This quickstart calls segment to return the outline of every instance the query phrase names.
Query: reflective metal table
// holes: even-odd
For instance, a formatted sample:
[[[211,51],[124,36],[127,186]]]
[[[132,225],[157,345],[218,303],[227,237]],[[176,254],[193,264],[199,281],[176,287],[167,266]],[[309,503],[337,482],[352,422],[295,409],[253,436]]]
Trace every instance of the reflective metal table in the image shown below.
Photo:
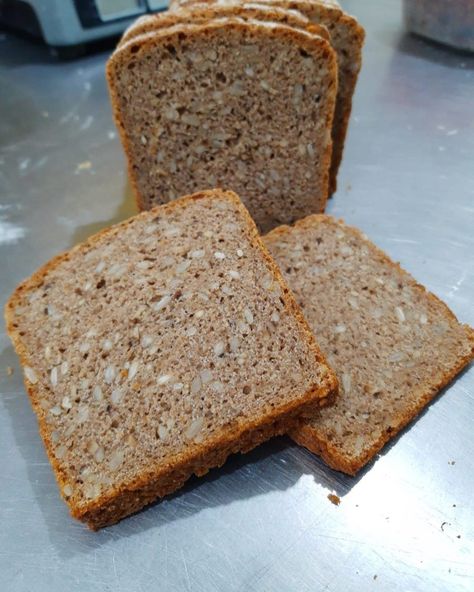
[[[183,490],[116,526],[95,534],[72,520],[61,501],[37,431],[36,422],[23,387],[17,360],[2,328],[0,340],[0,590],[8,592],[73,592],[166,590],[171,591],[352,591],[474,591],[474,440],[474,369],[468,370],[355,480],[330,470],[314,456],[281,437],[247,455],[236,457],[204,479],[193,479]],[[382,247],[450,305],[462,321],[474,324],[474,58],[457,54],[404,34],[398,0],[344,2],[367,29],[364,65],[357,93],[338,191],[328,211],[361,227]],[[96,231],[135,212],[126,179],[122,153],[111,118],[104,78],[105,53],[69,63],[56,62],[44,49],[2,33],[0,39],[0,302],[2,306],[15,284],[50,257]],[[337,507],[326,496],[333,491],[342,499]]]

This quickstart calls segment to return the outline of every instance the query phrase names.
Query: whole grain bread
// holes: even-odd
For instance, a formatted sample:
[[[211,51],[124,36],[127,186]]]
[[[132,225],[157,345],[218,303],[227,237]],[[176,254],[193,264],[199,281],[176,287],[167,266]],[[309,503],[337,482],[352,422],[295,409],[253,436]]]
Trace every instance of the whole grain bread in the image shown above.
[[[474,357],[474,332],[470,327],[460,324],[446,305],[420,285],[357,230],[327,216],[310,216],[293,226],[276,229],[265,237],[265,241],[293,291],[329,362],[336,372],[341,384],[340,395],[333,407],[323,410],[290,433],[295,440],[321,456],[333,468],[353,475],[363,467],[385,444],[417,415],[427,404]]]
[[[219,185],[237,191],[261,230],[268,230],[282,222],[289,223],[309,213],[323,211],[326,203],[331,149],[331,130],[337,84],[336,57],[327,41],[319,36],[284,25],[228,17],[197,25],[182,24],[133,37],[116,51],[108,62],[107,73],[115,118],[128,158],[130,175],[140,207],[146,209],[173,199],[181,194]]]
[[[274,435],[287,431],[301,416],[330,401],[337,388],[336,378],[327,366],[302,315],[271,257],[259,239],[256,227],[238,198],[233,193],[216,190],[193,195],[137,216],[100,233],[50,262],[19,286],[6,305],[5,314],[9,333],[24,367],[25,383],[57,481],[73,516],[95,529],[111,524],[180,487],[192,474],[203,475],[212,467],[221,465],[230,453],[246,451]]]
[[[166,11],[140,17],[125,30],[117,47],[121,47],[130,40],[144,34],[179,24],[195,24],[204,23],[217,18],[230,17],[238,17],[244,20],[257,20],[263,22],[281,23],[311,33],[316,34],[329,41],[329,34],[325,26],[313,24],[299,11],[281,8],[269,4],[243,3],[234,4],[201,4],[191,5],[184,10]]]
[[[329,194],[333,193],[337,187],[337,174],[342,158],[344,146],[352,105],[352,100],[362,60],[362,50],[365,34],[364,30],[354,17],[350,16],[342,10],[338,2],[331,0],[258,0],[259,4],[295,10],[303,14],[313,23],[323,25],[328,29],[332,46],[337,53],[338,65],[338,91],[332,131],[333,147],[330,175]],[[181,10],[193,7],[238,4],[238,0],[173,0],[170,4],[170,10]]]

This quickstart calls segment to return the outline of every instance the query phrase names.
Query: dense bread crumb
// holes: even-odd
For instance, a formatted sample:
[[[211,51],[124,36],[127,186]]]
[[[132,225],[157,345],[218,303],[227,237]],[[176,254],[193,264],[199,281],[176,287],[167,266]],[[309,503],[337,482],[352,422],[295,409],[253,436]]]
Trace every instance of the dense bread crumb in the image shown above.
[[[336,59],[330,45],[321,37],[281,25],[227,18],[214,20],[206,25],[178,25],[133,38],[114,53],[108,64],[108,77],[116,119],[129,160],[129,169],[141,209],[172,200],[181,194],[214,186],[229,188],[238,192],[260,229],[267,230],[283,222],[291,222],[313,212],[323,211],[326,203],[331,149],[331,131],[337,85]]]
[[[313,23],[325,26],[329,30],[331,44],[337,54],[338,66],[338,92],[332,131],[333,145],[331,164],[329,194],[333,193],[337,186],[337,174],[342,158],[344,145],[352,104],[352,100],[362,59],[362,50],[365,34],[364,30],[354,18],[343,11],[337,2],[330,0],[259,0],[258,4],[298,11],[304,15]],[[200,6],[227,6],[241,3],[235,0],[176,0],[170,3],[170,10],[195,9]]]
[[[332,467],[353,474],[372,458],[377,451],[421,410],[425,404],[471,360],[474,354],[474,333],[469,327],[461,325],[445,305],[425,289],[356,230],[325,216],[312,216],[298,223],[293,228],[283,227],[267,235],[265,241],[293,291],[329,362],[338,375],[342,392],[332,409],[323,410],[292,434],[296,440],[321,455]]]
[[[222,463],[230,452],[245,450],[293,425],[290,419],[319,405],[335,390],[336,380],[322,359],[311,334],[270,257],[261,244],[254,224],[235,195],[218,190],[186,198],[133,218],[94,237],[44,267],[19,287],[5,308],[8,328],[24,366],[25,380],[58,481],[74,516],[96,527],[107,525],[180,486],[192,473],[203,474],[208,468]]]

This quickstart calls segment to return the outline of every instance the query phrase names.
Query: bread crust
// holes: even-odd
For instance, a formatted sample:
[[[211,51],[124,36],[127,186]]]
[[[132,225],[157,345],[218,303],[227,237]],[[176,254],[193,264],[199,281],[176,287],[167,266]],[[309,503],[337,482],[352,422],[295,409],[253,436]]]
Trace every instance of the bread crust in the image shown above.
[[[5,319],[8,333],[23,366],[30,366],[28,349],[17,329],[15,321],[15,311],[24,293],[36,288],[43,283],[50,272],[63,262],[98,242],[105,236],[113,236],[137,217],[152,218],[158,214],[183,209],[191,202],[206,198],[227,199],[237,208],[243,217],[252,246],[261,251],[269,269],[280,286],[287,312],[296,319],[314,354],[316,363],[328,367],[324,384],[315,385],[297,401],[287,403],[259,418],[221,432],[204,443],[191,445],[187,452],[176,455],[164,465],[152,466],[141,475],[117,487],[113,487],[93,500],[75,504],[73,499],[65,499],[72,516],[86,523],[94,530],[113,524],[131,513],[135,512],[156,499],[177,490],[192,474],[203,475],[211,468],[222,464],[229,454],[240,451],[245,452],[274,435],[280,434],[295,426],[300,417],[321,406],[331,403],[338,390],[337,378],[327,364],[301,311],[274,261],[260,238],[254,222],[240,200],[232,191],[212,190],[193,194],[145,212],[100,232],[70,250],[55,257],[19,285],[5,305]],[[61,491],[66,484],[66,477],[54,453],[49,429],[39,403],[41,383],[32,384],[25,378],[25,386],[38,420],[39,430]]]
[[[301,31],[285,25],[262,22],[261,25],[246,23],[229,17],[204,24],[196,25],[185,25],[181,24],[133,37],[113,53],[106,66],[106,74],[114,120],[120,135],[128,166],[128,174],[137,203],[140,210],[146,209],[148,205],[138,186],[138,180],[134,168],[132,147],[123,124],[120,109],[119,94],[115,84],[115,72],[125,66],[131,58],[139,52],[152,51],[155,46],[162,43],[164,39],[170,44],[177,42],[183,35],[189,38],[210,36],[223,29],[254,33],[256,32],[281,39],[289,39],[299,44],[300,48],[317,58],[324,57],[328,62],[327,66],[331,77],[336,81],[336,85],[328,99],[328,109],[327,120],[324,124],[328,129],[332,129],[337,88],[337,62],[335,54],[329,42],[320,36],[305,31]],[[320,156],[321,181],[321,195],[315,195],[311,201],[321,202],[317,210],[324,211],[328,193],[332,148],[332,141],[328,141],[325,151]]]
[[[429,402],[435,398],[441,390],[451,382],[459,372],[469,364],[474,358],[474,329],[467,325],[461,325],[466,333],[466,338],[471,347],[470,352],[458,358],[456,364],[451,368],[433,385],[426,385],[426,390],[418,397],[418,401],[392,421],[390,429],[381,434],[371,447],[355,459],[344,455],[315,429],[311,424],[304,422],[300,423],[297,428],[290,430],[289,435],[294,441],[320,456],[331,468],[354,476],[381,450],[383,446],[419,415]],[[269,243],[276,240],[297,228],[306,228],[322,222],[338,226],[342,224],[347,229],[365,243],[368,249],[374,253],[386,264],[404,273],[415,282],[414,288],[421,292],[425,297],[443,306],[445,316],[458,323],[458,319],[445,303],[419,283],[397,263],[393,261],[380,249],[375,245],[357,228],[346,225],[343,220],[338,220],[326,215],[312,215],[297,222],[292,226],[282,226],[273,230],[264,237],[264,242]]]
[[[269,5],[263,5],[244,3],[242,4],[230,4],[226,5],[216,4],[205,5],[201,4],[192,5],[182,10],[161,12],[138,19],[134,24],[125,31],[117,46],[119,48],[129,41],[143,34],[167,28],[179,24],[198,24],[192,20],[197,17],[210,20],[217,18],[230,17],[238,17],[284,24],[320,36],[328,41],[330,40],[329,34],[326,27],[314,24],[296,11]]]

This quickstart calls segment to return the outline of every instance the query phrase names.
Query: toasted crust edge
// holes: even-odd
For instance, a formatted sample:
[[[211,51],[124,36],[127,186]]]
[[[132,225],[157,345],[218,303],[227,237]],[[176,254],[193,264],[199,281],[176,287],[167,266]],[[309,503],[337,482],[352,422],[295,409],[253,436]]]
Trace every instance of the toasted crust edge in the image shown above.
[[[304,317],[273,259],[261,239],[250,215],[236,194],[230,191],[217,189],[195,193],[139,214],[123,222],[101,231],[70,250],[55,257],[35,272],[32,276],[20,283],[7,302],[4,311],[7,330],[23,367],[29,363],[27,348],[14,325],[15,319],[14,311],[23,293],[41,284],[46,276],[63,261],[68,260],[78,252],[96,243],[104,236],[113,236],[137,217],[151,218],[157,214],[185,207],[190,202],[205,198],[227,199],[237,207],[243,218],[251,244],[255,248],[260,250],[268,267],[281,287],[287,311],[294,316],[315,355],[315,363],[327,366],[326,383],[313,385],[300,399],[279,407],[256,421],[251,421],[232,430],[225,430],[202,445],[195,445],[186,453],[177,454],[165,467],[153,467],[140,477],[111,490],[88,503],[76,504],[71,500],[65,500],[73,517],[85,522],[94,530],[111,525],[155,500],[176,490],[193,474],[204,475],[211,467],[222,465],[229,454],[240,451],[245,452],[272,436],[288,431],[301,416],[321,406],[331,403],[338,390],[338,381],[318,347]],[[54,454],[48,426],[39,412],[38,396],[42,385],[34,385],[25,379],[25,386],[38,421],[39,430],[61,492],[66,481],[61,467]]]
[[[311,53],[324,55],[328,60],[328,67],[335,84],[332,95],[328,100],[327,128],[332,130],[338,85],[338,71],[336,54],[327,40],[310,32],[301,31],[280,23],[268,28],[268,23],[263,22],[261,26],[253,24],[233,21],[230,16],[227,23],[190,25],[178,25],[133,38],[117,49],[108,60],[106,67],[106,75],[114,121],[119,133],[126,158],[128,170],[128,174],[137,205],[140,210],[148,209],[148,205],[138,187],[138,180],[133,167],[133,154],[132,147],[121,119],[118,94],[115,84],[115,68],[119,68],[124,61],[132,55],[130,51],[132,47],[139,46],[147,50],[154,47],[158,41],[167,37],[172,44],[183,33],[188,36],[208,34],[221,29],[238,29],[251,31],[260,30],[269,36],[290,39],[299,43],[300,47]],[[321,183],[321,195],[316,195],[310,200],[317,205],[316,210],[324,211],[329,194],[330,171],[333,148],[333,141],[332,137],[320,159],[320,168],[322,172]]]
[[[417,404],[400,417],[390,431],[381,435],[368,450],[356,458],[346,456],[340,452],[326,439],[321,436],[318,431],[302,421],[296,429],[290,430],[289,435],[296,442],[319,456],[332,468],[350,475],[355,476],[383,447],[390,440],[419,415],[426,405],[438,395],[442,389],[450,383],[462,369],[466,367],[474,358],[474,329],[467,325],[459,323],[458,319],[445,303],[422,285],[418,283],[414,277],[372,242],[358,229],[345,223],[342,219],[338,220],[330,216],[324,215],[311,215],[290,226],[281,226],[271,231],[263,238],[264,242],[271,242],[299,227],[303,228],[312,226],[314,222],[319,221],[326,222],[338,227],[342,225],[361,240],[386,263],[404,273],[415,282],[415,287],[429,299],[435,301],[443,306],[446,315],[463,327],[466,333],[466,337],[471,346],[471,353],[459,358],[453,368],[446,372],[436,384],[429,387],[427,391],[423,394]]]
[[[323,37],[326,41],[330,40],[329,34],[325,26],[307,22],[303,15],[299,16],[290,10],[276,6],[245,3],[241,4],[230,4],[226,5],[216,4],[190,6],[180,10],[161,12],[139,18],[134,24],[125,31],[118,44],[117,49],[123,47],[126,43],[140,35],[156,31],[179,24],[197,24],[192,22],[193,17],[198,16],[207,18],[211,21],[216,18],[248,18],[265,22],[273,22],[296,28]],[[287,12],[287,21],[283,17],[283,12]]]

